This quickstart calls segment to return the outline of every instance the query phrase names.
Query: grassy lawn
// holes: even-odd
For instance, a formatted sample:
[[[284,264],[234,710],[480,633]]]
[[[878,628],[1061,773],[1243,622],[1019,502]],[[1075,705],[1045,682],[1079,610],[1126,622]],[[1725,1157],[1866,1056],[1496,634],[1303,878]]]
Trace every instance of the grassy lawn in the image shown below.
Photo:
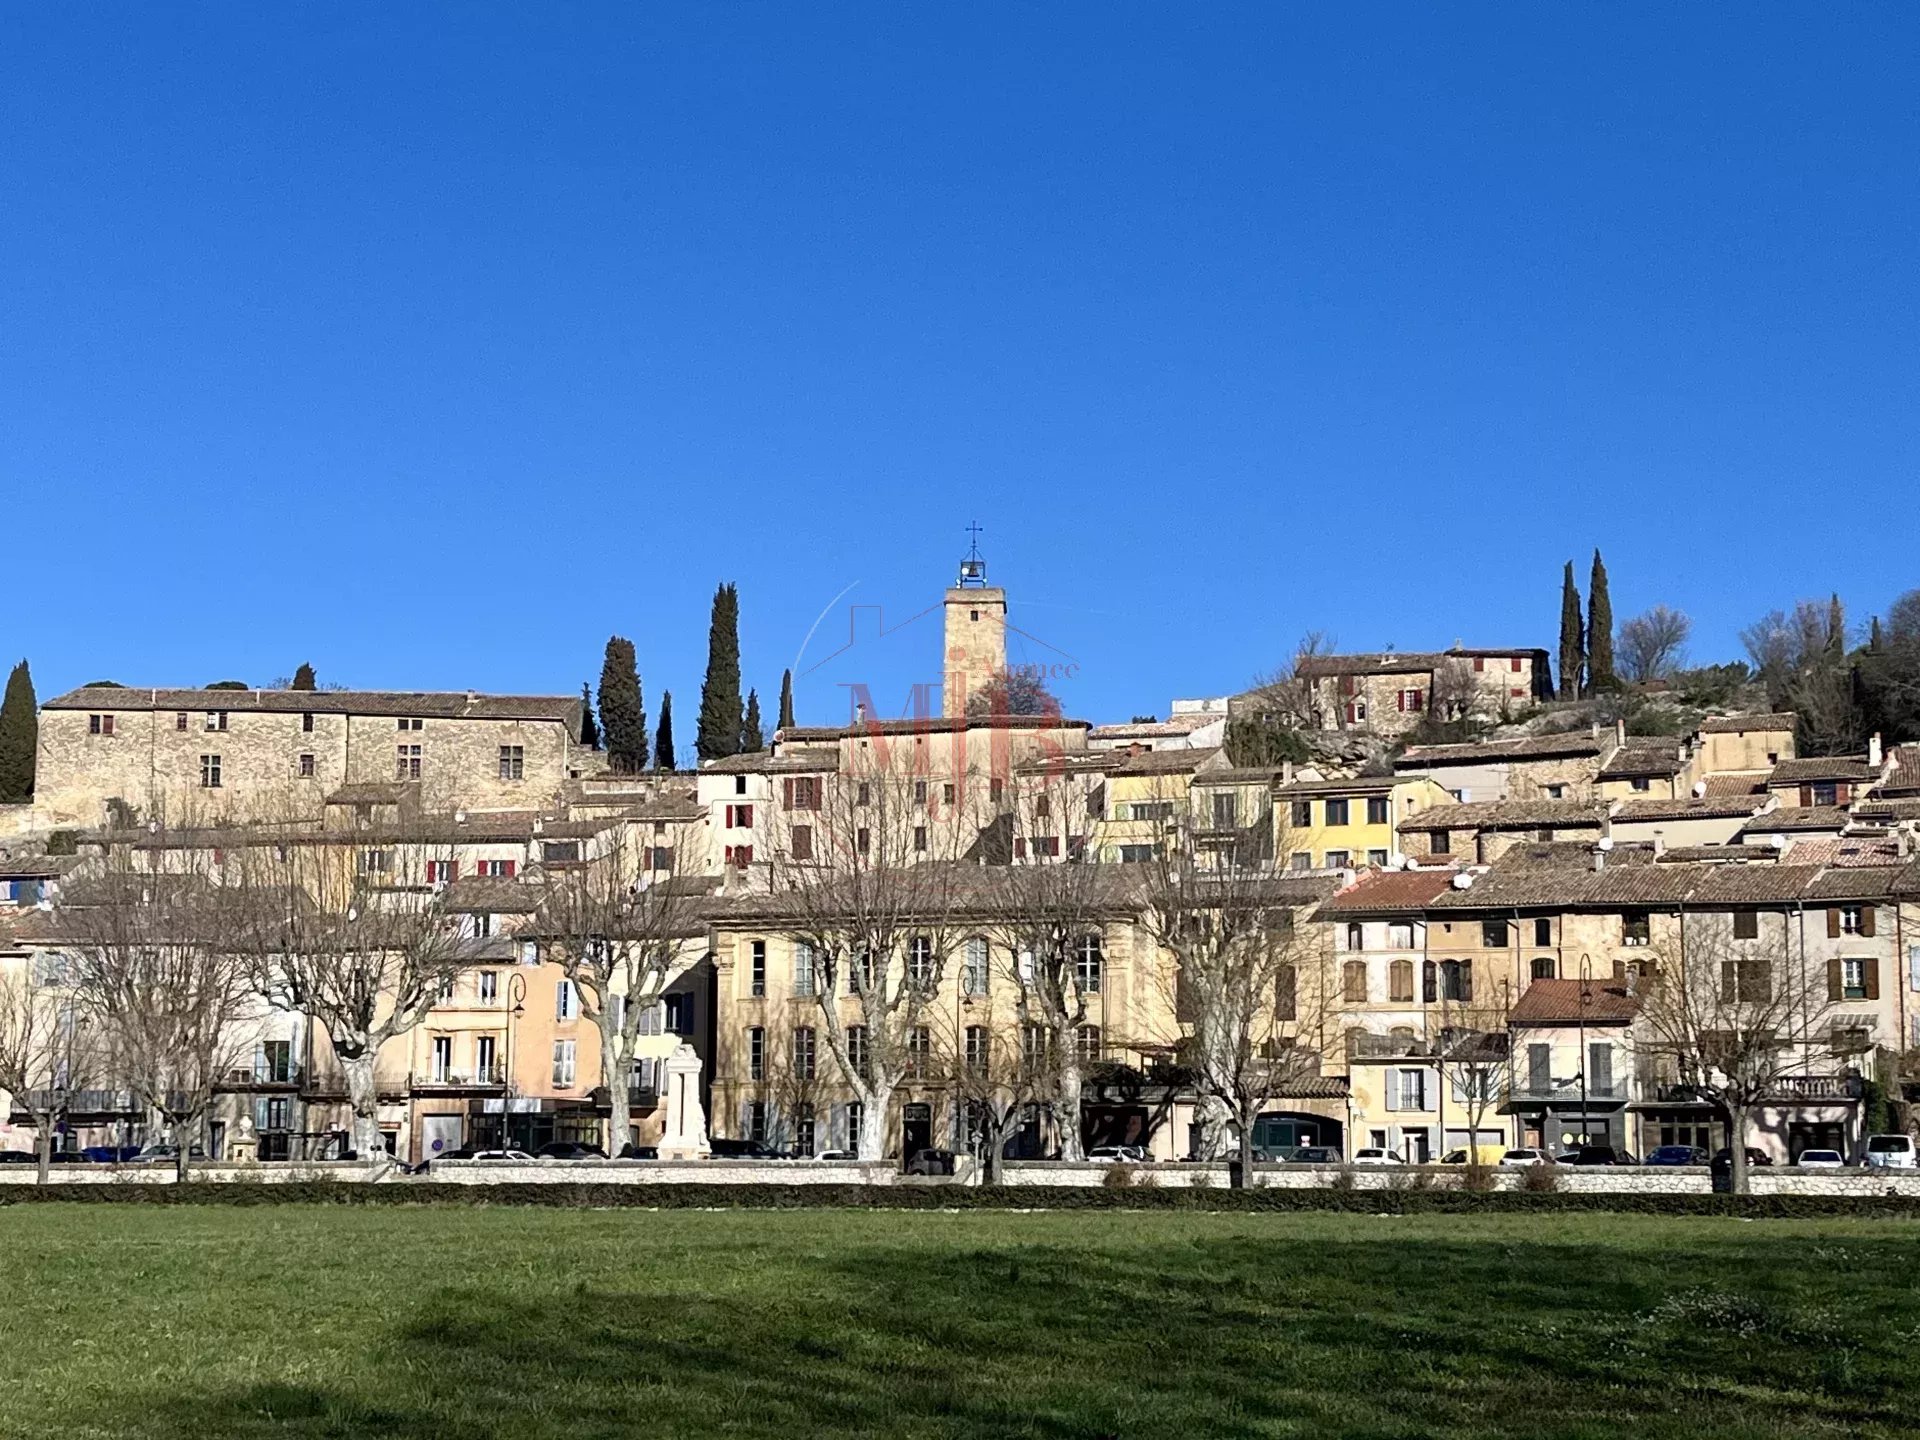
[[[1920,1322],[1920,1227],[1898,1221],[1768,1222],[1616,1216],[1411,1217],[1327,1215],[785,1213],[35,1205],[0,1209],[0,1436],[419,1436],[474,1437],[926,1435],[931,1436],[1513,1436],[1911,1435]]]

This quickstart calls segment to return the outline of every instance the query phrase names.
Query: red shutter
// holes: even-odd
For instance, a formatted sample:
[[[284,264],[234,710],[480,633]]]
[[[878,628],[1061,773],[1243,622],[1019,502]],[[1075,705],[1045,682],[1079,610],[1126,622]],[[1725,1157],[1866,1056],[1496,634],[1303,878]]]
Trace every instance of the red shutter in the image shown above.
[[[1867,958],[1863,964],[1865,987],[1865,998],[1870,1001],[1880,999],[1878,964],[1878,958]]]
[[[783,804],[785,808],[792,809],[794,805],[794,780],[790,777],[783,780]]]
[[[1828,998],[1831,1002],[1842,999],[1842,962],[1836,958],[1827,961],[1827,976]]]
[[[1484,657],[1475,657],[1474,666],[1476,673],[1483,673],[1485,668]]]
[[[1850,801],[1850,785],[1844,781],[1836,785],[1835,792],[1836,804],[1845,806]]]
[[[502,873],[505,878],[512,878],[515,873],[515,862],[511,860],[502,862],[503,868]]]
[[[1803,784],[1800,788],[1799,802],[1802,807],[1811,806],[1813,802],[1811,786]]]
[[[1839,938],[1842,932],[1842,917],[1840,907],[1830,907],[1827,911],[1827,931],[1829,938]]]
[[[1403,713],[1407,710],[1407,692],[1404,690],[1398,692],[1396,697],[1398,710]]]
[[[1022,837],[1016,837],[1014,841],[1014,854],[1016,858],[1025,858],[1026,854],[1026,840]]]
[[[1860,933],[1862,937],[1873,937],[1876,932],[1876,907],[1870,904],[1862,905]]]

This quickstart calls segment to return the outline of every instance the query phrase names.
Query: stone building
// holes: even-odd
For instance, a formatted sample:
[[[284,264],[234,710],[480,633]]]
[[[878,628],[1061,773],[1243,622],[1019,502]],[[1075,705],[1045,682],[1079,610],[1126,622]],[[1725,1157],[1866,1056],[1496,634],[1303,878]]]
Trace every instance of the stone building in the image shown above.
[[[1414,729],[1430,714],[1442,721],[1503,719],[1552,698],[1548,653],[1540,649],[1454,649],[1447,651],[1312,656],[1301,660],[1296,668],[1296,678],[1305,688],[1311,723],[1324,730],[1353,730],[1394,739]]]
[[[46,701],[40,718],[35,809],[41,827],[94,826],[157,819],[170,823],[319,817],[327,796],[346,784],[398,782],[418,786],[424,808],[535,809],[555,803],[565,782],[600,762],[579,744],[583,708],[578,696],[500,696],[460,693],[166,689],[90,685]]]

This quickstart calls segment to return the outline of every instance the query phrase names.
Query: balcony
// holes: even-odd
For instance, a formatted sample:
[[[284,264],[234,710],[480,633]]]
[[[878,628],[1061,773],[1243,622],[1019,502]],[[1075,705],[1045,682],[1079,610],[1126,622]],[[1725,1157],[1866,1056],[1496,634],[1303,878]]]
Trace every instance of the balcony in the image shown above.
[[[1569,1079],[1517,1080],[1509,1091],[1509,1102],[1519,1104],[1581,1104],[1583,1094],[1579,1077]],[[1600,1084],[1588,1084],[1584,1093],[1587,1102],[1623,1102],[1631,1098],[1629,1081],[1617,1077]]]
[[[410,1087],[414,1090],[483,1090],[504,1088],[507,1073],[503,1064],[482,1067],[456,1068],[434,1068],[424,1073],[417,1073],[411,1078]]]
[[[1862,1077],[1855,1075],[1791,1075],[1776,1078],[1768,1098],[1771,1103],[1799,1104],[1846,1103],[1862,1099],[1864,1088]],[[1663,1104],[1685,1104],[1712,1103],[1700,1086],[1663,1079],[1647,1086],[1652,1102]]]
[[[293,1088],[301,1084],[304,1078],[302,1066],[289,1062],[275,1063],[262,1061],[249,1066],[234,1067],[225,1072],[215,1088],[227,1092],[260,1089]]]

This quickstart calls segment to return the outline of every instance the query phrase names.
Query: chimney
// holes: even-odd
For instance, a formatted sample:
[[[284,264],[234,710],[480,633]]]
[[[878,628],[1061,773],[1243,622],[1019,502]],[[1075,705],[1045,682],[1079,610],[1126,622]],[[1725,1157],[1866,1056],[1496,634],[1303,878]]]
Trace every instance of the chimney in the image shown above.
[[[1882,735],[1877,732],[1871,736],[1868,743],[1867,760],[1869,767],[1876,770],[1880,768],[1883,762],[1883,754]]]
[[[1624,746],[1626,739],[1626,722],[1623,716],[1615,720],[1615,737],[1617,746]]]
[[[1606,854],[1605,850],[1596,845],[1593,850],[1593,872],[1598,873],[1604,871]]]
[[[1664,855],[1666,848],[1663,830],[1655,829],[1652,835],[1652,852],[1656,859]]]
[[[1283,786],[1292,784],[1294,768],[1291,760],[1283,759],[1281,770],[1281,781]]]

